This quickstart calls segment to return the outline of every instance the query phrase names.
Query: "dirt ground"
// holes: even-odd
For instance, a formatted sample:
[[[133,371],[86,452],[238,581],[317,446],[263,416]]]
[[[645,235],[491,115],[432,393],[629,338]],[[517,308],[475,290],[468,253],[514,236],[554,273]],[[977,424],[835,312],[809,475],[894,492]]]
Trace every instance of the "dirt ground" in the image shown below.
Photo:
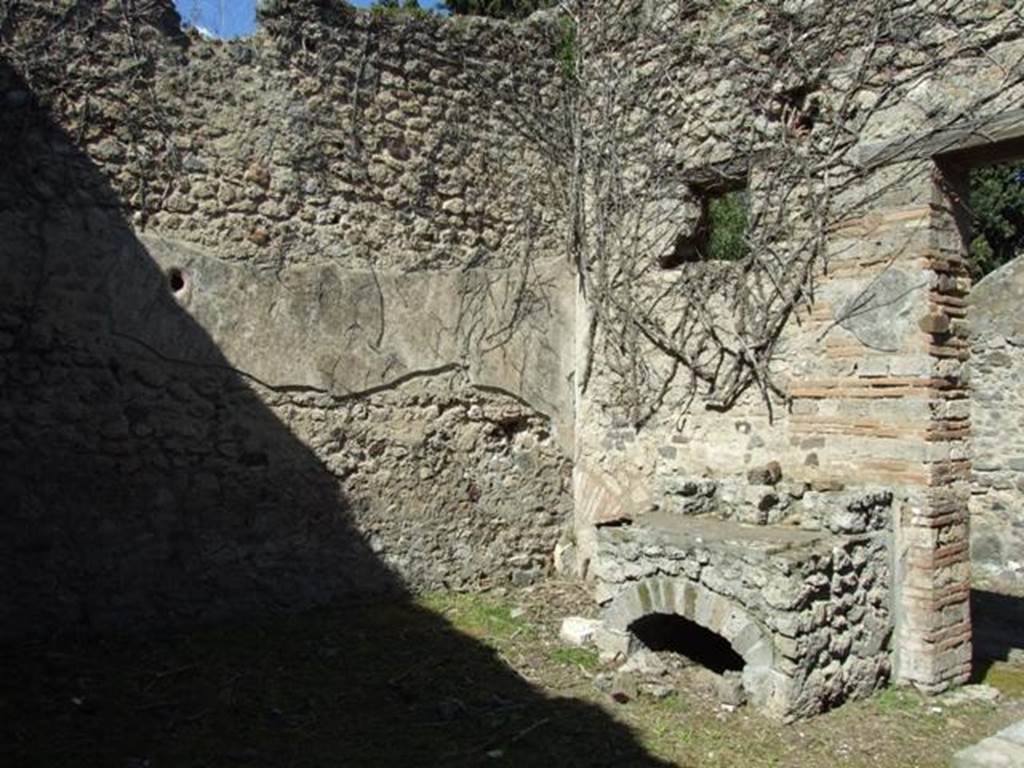
[[[608,693],[609,672],[591,650],[567,647],[557,639],[562,616],[594,612],[579,586],[551,581],[532,588],[485,593],[432,595],[392,605],[320,610],[256,625],[140,639],[68,640],[3,652],[0,718],[5,764],[13,766],[151,768],[171,766],[670,766],[948,766],[952,753],[1024,716],[1024,663],[1019,659],[978,661],[978,679],[1002,691],[996,701],[925,699],[909,691],[891,689],[810,720],[787,725],[769,721],[746,707],[729,709],[718,702],[708,673],[690,667],[672,678],[676,691],[615,702]],[[1005,621],[1007,605],[995,603]],[[1020,608],[1020,598],[1008,596],[1011,605]]]

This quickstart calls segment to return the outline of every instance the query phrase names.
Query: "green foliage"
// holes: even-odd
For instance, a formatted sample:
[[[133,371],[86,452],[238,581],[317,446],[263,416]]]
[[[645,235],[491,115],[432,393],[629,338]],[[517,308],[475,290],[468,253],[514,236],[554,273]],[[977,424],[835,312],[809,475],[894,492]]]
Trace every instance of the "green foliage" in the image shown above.
[[[535,628],[521,615],[516,615],[511,604],[485,594],[439,593],[432,593],[421,598],[424,607],[444,615],[463,631],[488,643],[503,639],[532,636]]]
[[[560,66],[563,76],[568,80],[576,80],[576,25],[568,18],[562,18],[561,23],[561,32],[556,51],[556,58]]]
[[[554,662],[562,665],[581,668],[587,671],[593,671],[597,669],[599,665],[599,658],[597,653],[590,649],[570,647],[559,647],[550,651],[549,658]]]
[[[376,0],[370,10],[376,13],[390,14],[399,13],[422,15],[430,14],[429,12],[419,6],[418,0]]]
[[[969,247],[968,258],[972,276],[976,280],[1013,259],[1024,250],[1024,166],[1017,164],[1001,164],[977,169],[971,173],[969,190],[973,238]]]
[[[552,7],[556,0],[445,0],[445,6],[452,14],[461,15],[477,15],[501,18],[524,18],[539,9]]]
[[[736,261],[743,259],[748,253],[747,233],[748,225],[748,196],[746,190],[735,190],[712,198],[708,202],[708,220],[709,230],[706,257],[711,260]]]
[[[918,695],[910,690],[893,687],[889,687],[876,694],[872,700],[877,712],[881,714],[888,714],[913,712],[920,709],[921,701]]]

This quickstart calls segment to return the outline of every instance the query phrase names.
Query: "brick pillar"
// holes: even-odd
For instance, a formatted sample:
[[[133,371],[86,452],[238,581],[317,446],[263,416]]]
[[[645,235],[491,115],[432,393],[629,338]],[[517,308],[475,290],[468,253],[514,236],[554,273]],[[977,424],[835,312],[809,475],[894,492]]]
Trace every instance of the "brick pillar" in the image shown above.
[[[968,515],[970,464],[968,449],[969,423],[969,396],[965,371],[968,354],[966,307],[969,279],[966,267],[962,207],[956,203],[964,184],[958,179],[944,178],[937,166],[929,182],[932,190],[927,222],[928,236],[918,240],[922,247],[914,254],[928,282],[927,309],[919,324],[930,361],[931,372],[927,390],[926,450],[921,467],[922,485],[910,489],[894,526],[896,569],[895,597],[897,618],[895,642],[896,680],[932,693],[967,681],[971,665],[970,574]]]

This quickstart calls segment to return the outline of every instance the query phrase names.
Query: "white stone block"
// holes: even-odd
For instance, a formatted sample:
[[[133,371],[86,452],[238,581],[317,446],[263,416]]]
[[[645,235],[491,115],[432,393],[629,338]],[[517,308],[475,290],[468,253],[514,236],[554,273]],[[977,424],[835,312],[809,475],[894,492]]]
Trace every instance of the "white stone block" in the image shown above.
[[[562,641],[568,644],[576,646],[583,646],[593,642],[597,630],[602,624],[598,620],[574,616],[565,618],[562,623],[559,636]]]

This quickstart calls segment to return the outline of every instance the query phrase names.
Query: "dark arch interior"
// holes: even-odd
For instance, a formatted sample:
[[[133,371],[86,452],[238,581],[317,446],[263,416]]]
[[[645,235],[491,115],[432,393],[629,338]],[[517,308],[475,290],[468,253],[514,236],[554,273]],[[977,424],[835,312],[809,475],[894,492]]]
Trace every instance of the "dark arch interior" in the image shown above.
[[[677,653],[719,674],[729,671],[740,671],[744,665],[743,659],[731,646],[725,638],[679,615],[654,613],[642,617],[631,623],[628,628],[644,646],[653,651],[667,651]]]

